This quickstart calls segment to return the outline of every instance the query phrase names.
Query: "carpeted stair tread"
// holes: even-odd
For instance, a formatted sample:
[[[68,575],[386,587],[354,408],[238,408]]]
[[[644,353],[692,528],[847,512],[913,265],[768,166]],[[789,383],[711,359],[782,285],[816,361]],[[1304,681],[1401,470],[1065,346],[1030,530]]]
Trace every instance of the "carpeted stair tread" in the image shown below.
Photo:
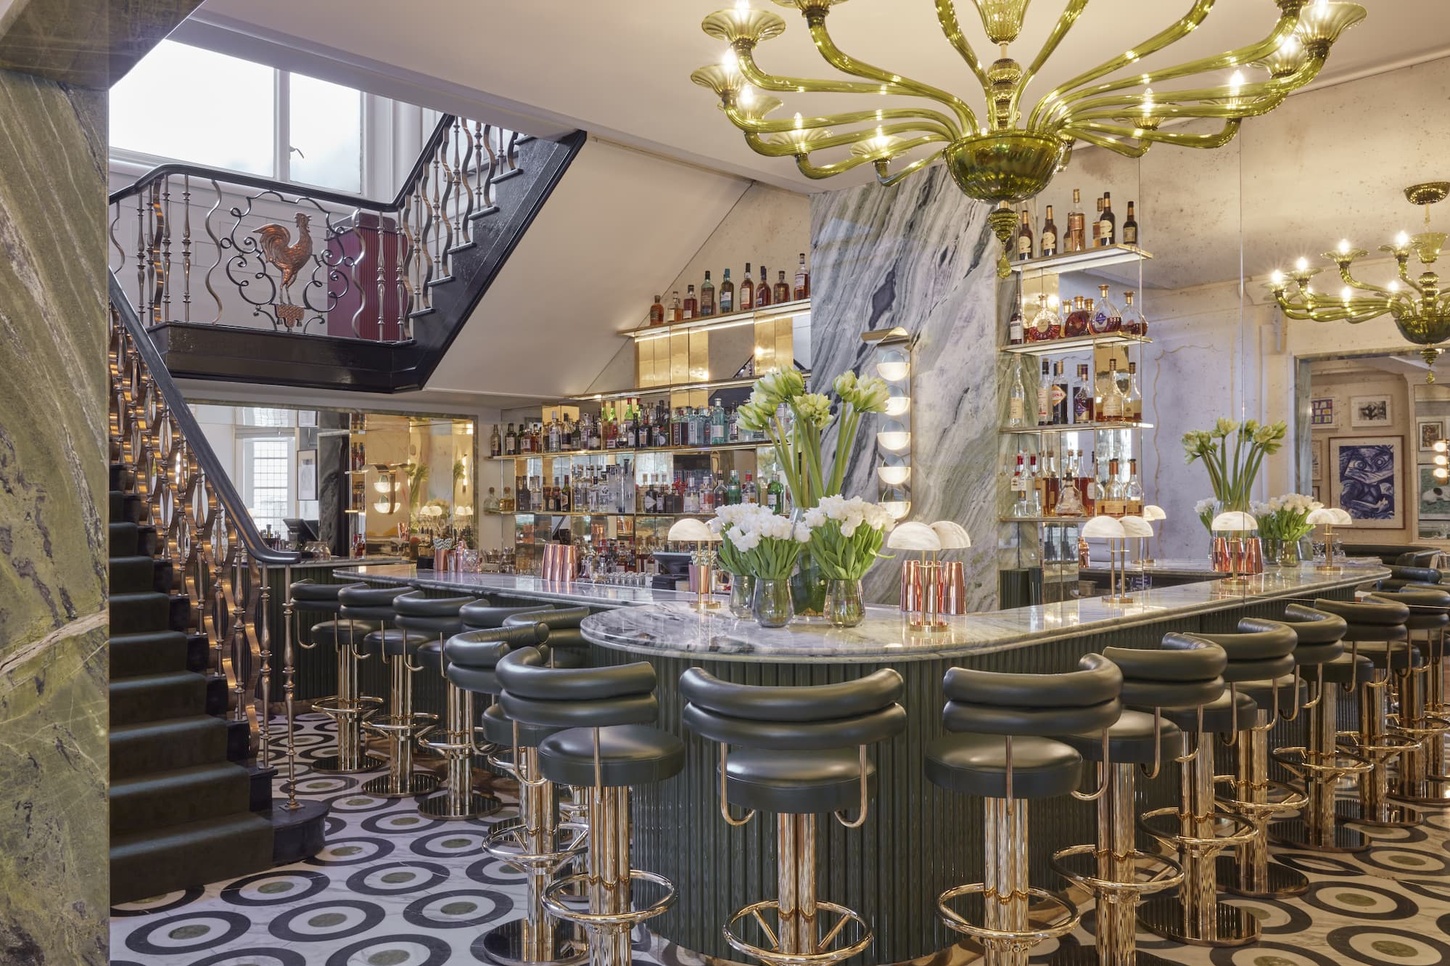
[[[154,558],[143,555],[112,557],[110,561],[110,591],[113,595],[121,593],[166,592],[167,586],[157,586],[162,581],[158,575],[158,563]]]
[[[110,827],[113,840],[118,836],[150,829],[163,829],[250,810],[250,775],[245,768],[225,761],[162,772],[139,775],[111,782]]]
[[[113,682],[123,678],[182,670],[197,670],[188,666],[189,646],[187,635],[169,630],[117,635],[110,638],[110,677]]]
[[[113,593],[109,600],[109,620],[112,634],[128,634],[171,629],[172,604],[169,595],[148,591],[147,592]]]
[[[269,868],[272,862],[274,832],[270,822],[249,812],[240,813],[178,825],[167,829],[114,836],[111,840],[111,903],[129,902],[188,887],[230,879]]]
[[[139,526],[133,523],[125,522],[110,522],[109,527],[109,556],[113,558],[118,557],[127,557],[137,555],[139,544]]]
[[[208,682],[204,676],[181,670],[155,674],[140,675],[113,680],[109,686],[110,719],[112,726],[187,717],[210,713],[207,708]]]
[[[229,723],[207,714],[189,717],[111,726],[110,756],[111,780],[167,770],[227,761]]]
[[[109,495],[109,522],[123,522],[140,523],[144,514],[145,506],[144,502],[139,496],[116,489],[111,489]]]

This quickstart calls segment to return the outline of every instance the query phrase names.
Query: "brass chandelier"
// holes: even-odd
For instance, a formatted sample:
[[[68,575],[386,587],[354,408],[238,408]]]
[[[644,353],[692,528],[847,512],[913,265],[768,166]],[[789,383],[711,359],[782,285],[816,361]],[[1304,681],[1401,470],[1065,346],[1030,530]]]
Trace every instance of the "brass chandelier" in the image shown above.
[[[880,182],[888,186],[941,158],[964,194],[997,206],[990,223],[1005,247],[1016,225],[1010,205],[1038,194],[1067,163],[1078,140],[1137,158],[1156,142],[1212,149],[1230,142],[1244,118],[1266,114],[1318,74],[1339,34],[1367,16],[1360,4],[1338,0],[1273,0],[1281,14],[1267,38],[1242,48],[1169,67],[1112,77],[1194,32],[1207,17],[1216,0],[1192,0],[1189,11],[1162,32],[1049,90],[1022,119],[1022,96],[1086,8],[1089,0],[1069,0],[1043,45],[1026,67],[1007,54],[1019,35],[1030,0],[970,0],[1001,57],[990,64],[980,59],[963,34],[953,0],[935,0],[937,19],[946,38],[981,84],[986,105],[982,116],[955,94],[864,62],[841,51],[825,28],[830,7],[845,0],[773,0],[777,5],[799,9],[820,56],[849,79],[819,79],[768,74],[755,63],[755,47],[784,33],[783,17],[740,0],[733,7],[710,14],[702,23],[705,33],[730,45],[722,62],[694,71],[692,81],[715,92],[728,119],[744,132],[749,147],[765,156],[792,157],[807,178],[828,178],[869,162]],[[834,93],[917,98],[934,104],[771,119],[769,115],[785,106],[775,93]],[[1164,122],[1207,118],[1221,123],[1208,134],[1160,129]],[[1190,79],[1228,70],[1233,74],[1210,82]],[[1263,71],[1267,76],[1250,81],[1244,69]]]
[[[1424,209],[1424,231],[1412,236],[1402,230],[1391,245],[1380,246],[1380,251],[1395,257],[1398,277],[1382,286],[1363,282],[1353,275],[1352,264],[1368,252],[1353,248],[1348,241],[1341,241],[1336,249],[1322,256],[1334,263],[1344,284],[1338,295],[1315,293],[1310,282],[1319,270],[1310,268],[1307,259],[1301,258],[1292,272],[1274,271],[1270,284],[1276,301],[1289,318],[1315,321],[1360,323],[1389,313],[1406,340],[1421,347],[1421,355],[1431,367],[1444,349],[1441,344],[1450,338],[1450,298],[1442,291],[1438,274],[1427,268],[1436,262],[1448,237],[1445,232],[1430,231],[1430,206],[1450,197],[1450,182],[1430,182],[1405,188],[1406,199]],[[1413,253],[1421,269],[1418,279],[1411,277],[1409,264]],[[1434,382],[1433,369],[1426,380]]]

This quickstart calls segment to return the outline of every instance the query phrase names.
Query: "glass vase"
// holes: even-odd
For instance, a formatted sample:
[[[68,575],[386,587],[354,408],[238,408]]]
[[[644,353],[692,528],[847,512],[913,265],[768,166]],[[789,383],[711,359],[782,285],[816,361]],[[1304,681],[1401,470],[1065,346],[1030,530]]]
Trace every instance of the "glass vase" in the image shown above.
[[[763,627],[781,627],[787,625],[794,616],[791,581],[787,579],[756,577],[752,607],[752,616]]]
[[[827,581],[824,601],[824,609],[827,619],[832,626],[841,627],[855,627],[862,623],[865,617],[865,609],[861,579],[831,579]]]
[[[752,575],[732,575],[729,609],[732,615],[738,619],[747,620],[753,618],[753,600],[756,582],[756,578]]]
[[[796,616],[807,620],[814,619],[819,621],[825,613],[826,579],[814,557],[809,546],[802,550],[798,559],[797,568],[791,579],[791,585]],[[805,511],[797,507],[791,514],[791,521],[799,523]]]

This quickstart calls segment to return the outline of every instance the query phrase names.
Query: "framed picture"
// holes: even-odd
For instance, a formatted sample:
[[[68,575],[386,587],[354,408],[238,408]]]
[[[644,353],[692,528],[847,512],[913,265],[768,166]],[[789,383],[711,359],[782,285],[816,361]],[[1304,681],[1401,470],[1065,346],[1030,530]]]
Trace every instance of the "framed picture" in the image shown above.
[[[1343,507],[1354,520],[1356,529],[1403,529],[1405,525],[1403,452],[1404,436],[1365,437],[1335,437],[1328,440],[1330,465],[1330,505]]]
[[[1376,394],[1375,395],[1355,396],[1349,398],[1350,426],[1355,429],[1366,428],[1386,428],[1392,423],[1392,407],[1390,394]]]
[[[314,501],[318,499],[317,488],[317,450],[297,450],[297,500]]]
[[[1418,468],[1418,507],[1419,519],[1423,521],[1450,521],[1450,483],[1441,483],[1435,480],[1433,473],[1435,466],[1431,464],[1420,464]]]
[[[1311,427],[1315,429],[1331,429],[1339,427],[1334,397],[1329,397],[1311,398]]]
[[[1445,438],[1446,424],[1444,418],[1416,419],[1418,447],[1420,452],[1433,452],[1434,443]]]
[[[298,419],[297,426],[304,428],[317,426],[317,412],[314,410],[298,410]]]
[[[1325,441],[1321,438],[1311,440],[1311,480],[1316,483],[1323,481],[1323,471],[1325,448]]]
[[[1311,487],[1311,495],[1314,501],[1322,502],[1321,491],[1321,485],[1316,484]]]

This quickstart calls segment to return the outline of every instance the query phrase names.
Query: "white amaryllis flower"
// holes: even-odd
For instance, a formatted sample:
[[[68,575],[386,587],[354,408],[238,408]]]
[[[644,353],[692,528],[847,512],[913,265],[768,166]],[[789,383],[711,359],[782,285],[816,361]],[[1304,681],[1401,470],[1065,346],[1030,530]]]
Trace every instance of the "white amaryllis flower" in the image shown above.
[[[830,400],[822,393],[806,393],[798,396],[794,403],[797,412],[801,418],[813,424],[819,429],[824,429],[832,421]]]
[[[1216,501],[1212,498],[1205,498],[1196,502],[1194,506],[1194,513],[1200,516],[1214,509]]]

